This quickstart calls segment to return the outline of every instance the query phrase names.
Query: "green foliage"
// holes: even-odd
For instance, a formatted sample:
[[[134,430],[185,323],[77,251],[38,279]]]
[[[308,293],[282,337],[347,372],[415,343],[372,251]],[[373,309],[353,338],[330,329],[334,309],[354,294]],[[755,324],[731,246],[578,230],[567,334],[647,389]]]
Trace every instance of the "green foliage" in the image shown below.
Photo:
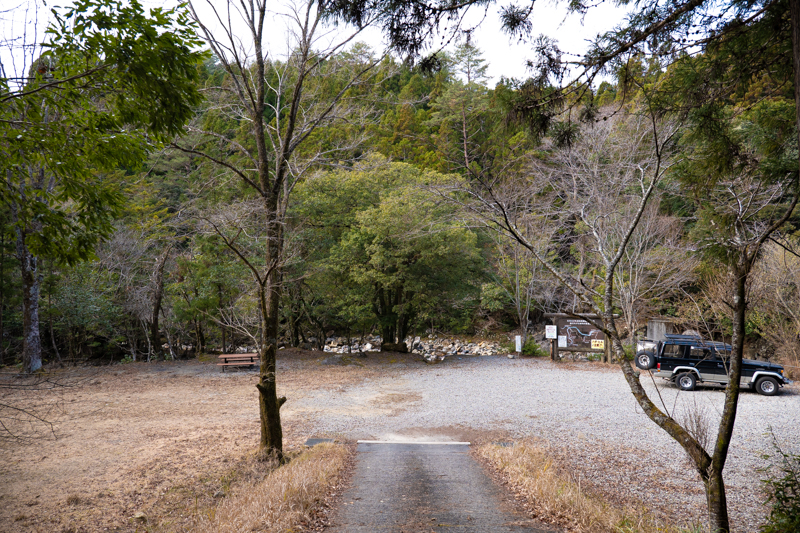
[[[454,212],[452,205],[440,201],[425,187],[444,184],[449,177],[430,171],[422,171],[406,164],[389,162],[380,156],[371,156],[351,169],[322,174],[298,186],[295,216],[314,224],[304,232],[303,242],[313,266],[308,283],[314,292],[325,294],[325,300],[342,322],[356,325],[378,320],[387,335],[392,332],[402,338],[412,323],[436,322],[452,328],[468,317],[461,314],[476,307],[483,264],[477,245],[477,236],[452,219]]]
[[[542,349],[540,345],[532,338],[528,338],[522,347],[521,355],[536,357],[548,357],[551,355],[546,350]],[[508,353],[516,353],[516,345],[515,341],[511,341],[503,346]]]
[[[766,503],[771,505],[770,513],[766,524],[762,525],[760,529],[761,533],[791,533],[800,531],[800,455],[787,452],[779,446],[776,438],[773,434],[773,454],[763,456],[764,459],[772,463],[764,470],[771,476],[763,480],[768,497]]]
[[[453,54],[453,66],[455,71],[459,73],[467,84],[483,84],[488,78],[487,72],[488,66],[483,58],[480,50],[469,42],[458,45]]]
[[[522,348],[522,354],[524,355],[536,357],[549,357],[548,352],[542,349],[538,343],[531,338],[528,338]]]
[[[636,351],[636,347],[632,345],[623,345],[623,354],[626,360],[631,361],[633,361],[635,356]]]
[[[48,30],[47,50],[31,68],[31,76],[24,86],[13,85],[9,79],[0,78],[0,138],[4,146],[0,169],[8,182],[0,194],[3,202],[14,206],[15,225],[26,235],[26,246],[34,253],[73,263],[88,258],[97,242],[111,234],[122,199],[112,177],[118,168],[138,169],[153,137],[168,136],[180,131],[199,99],[196,66],[204,55],[195,49],[199,43],[188,23],[185,10],[151,10],[148,16],[138,2],[118,2],[110,0],[80,0],[70,8],[55,12],[56,21]]]
[[[100,117],[105,127],[113,126],[120,129],[126,124],[142,127],[152,134],[170,136],[180,132],[202,97],[198,89],[198,66],[206,54],[198,50],[203,43],[196,35],[185,3],[174,9],[152,8],[147,14],[138,0],[76,0],[70,8],[54,9],[55,23],[47,30],[52,39],[47,57],[54,59],[56,72],[63,78],[76,75],[89,78],[95,87],[100,89],[112,112]],[[72,84],[60,85],[71,88]]]
[[[511,303],[510,301],[509,294],[499,283],[489,283],[481,284],[481,308],[491,312],[502,310]]]

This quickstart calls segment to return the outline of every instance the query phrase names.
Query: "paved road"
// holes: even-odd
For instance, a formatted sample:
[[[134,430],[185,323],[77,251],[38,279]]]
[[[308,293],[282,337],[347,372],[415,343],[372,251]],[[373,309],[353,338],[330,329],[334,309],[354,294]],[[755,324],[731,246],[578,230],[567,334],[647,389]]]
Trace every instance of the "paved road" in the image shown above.
[[[503,494],[486,475],[470,455],[466,444],[437,444],[359,443],[356,467],[351,486],[343,495],[342,503],[328,531],[332,533],[361,533],[384,532],[400,533],[463,532],[488,533],[554,533],[552,529],[543,529],[541,524],[528,519],[504,500]]]

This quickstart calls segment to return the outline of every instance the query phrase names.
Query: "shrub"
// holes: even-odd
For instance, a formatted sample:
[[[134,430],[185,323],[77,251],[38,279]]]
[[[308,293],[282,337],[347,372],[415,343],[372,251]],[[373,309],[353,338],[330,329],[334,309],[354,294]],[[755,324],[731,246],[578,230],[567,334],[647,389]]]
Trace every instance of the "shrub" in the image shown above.
[[[774,455],[764,455],[764,459],[770,462],[764,469],[769,477],[763,480],[768,497],[766,503],[771,504],[771,508],[767,523],[761,527],[761,533],[795,533],[800,531],[800,455],[785,452],[779,445],[773,433],[773,439]]]
[[[534,339],[529,338],[525,343],[522,349],[522,354],[524,355],[538,357],[548,357],[549,355],[546,351],[541,348],[538,343],[533,340]]]
[[[542,349],[538,343],[531,338],[528,338],[522,348],[522,355],[537,357],[549,357],[549,352]],[[514,340],[502,346],[509,353],[516,353],[516,344]]]

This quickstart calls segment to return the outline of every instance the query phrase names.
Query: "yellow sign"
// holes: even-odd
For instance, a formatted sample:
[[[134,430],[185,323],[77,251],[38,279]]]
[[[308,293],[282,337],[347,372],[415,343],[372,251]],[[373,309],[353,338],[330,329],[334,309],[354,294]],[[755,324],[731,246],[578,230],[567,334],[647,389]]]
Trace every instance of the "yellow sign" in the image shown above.
[[[600,339],[592,339],[591,342],[591,347],[594,351],[594,349],[600,350],[604,349],[604,340]]]

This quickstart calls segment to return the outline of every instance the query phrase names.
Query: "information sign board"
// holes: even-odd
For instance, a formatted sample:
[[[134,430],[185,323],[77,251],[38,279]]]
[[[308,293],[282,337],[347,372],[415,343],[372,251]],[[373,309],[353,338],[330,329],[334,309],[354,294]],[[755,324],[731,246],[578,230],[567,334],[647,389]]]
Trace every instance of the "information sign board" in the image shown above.
[[[605,337],[604,333],[586,320],[573,318],[558,318],[556,323],[558,336],[558,347],[570,351],[603,351],[605,346]],[[562,336],[564,339],[562,345]]]

